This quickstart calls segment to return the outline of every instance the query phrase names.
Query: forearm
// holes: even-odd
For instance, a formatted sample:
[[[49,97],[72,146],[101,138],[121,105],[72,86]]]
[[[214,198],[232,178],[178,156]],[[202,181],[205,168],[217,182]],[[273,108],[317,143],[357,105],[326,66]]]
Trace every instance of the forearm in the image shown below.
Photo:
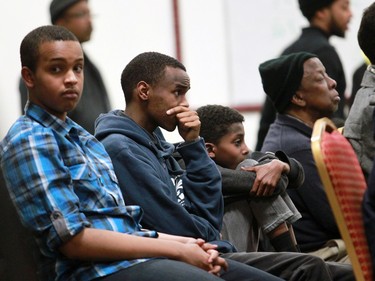
[[[176,235],[172,235],[164,233],[160,233],[159,231],[159,236],[158,238],[160,239],[172,241],[176,241],[182,243],[194,243],[198,240],[195,238],[182,236]]]
[[[222,193],[225,195],[248,194],[249,194],[253,184],[256,177],[256,173],[252,172],[241,171],[230,169],[225,168],[218,166],[220,172],[222,177]]]
[[[168,240],[143,237],[130,235],[112,231],[88,228],[86,228],[61,246],[60,251],[69,258],[74,259],[96,261],[126,260],[130,259],[158,257],[162,256],[173,259],[179,259],[181,255],[182,243],[177,241]]]
[[[219,272],[221,267],[226,268],[226,264],[225,260],[219,257],[219,253],[213,249],[213,246],[195,243],[183,243],[166,239],[157,239],[130,235],[112,231],[97,229],[86,228],[59,248],[60,252],[71,259],[89,261],[95,261],[100,262],[118,260],[129,260],[143,258],[163,257],[188,263],[215,274]]]
[[[190,213],[202,217],[217,229],[220,229],[222,221],[223,209],[223,200],[221,192],[222,183],[220,173],[217,168],[215,163],[210,159],[205,148],[204,142],[201,138],[199,141],[185,146],[179,146],[178,150],[181,154],[186,164],[186,173],[182,176],[182,181],[185,197],[185,208]]]
[[[257,176],[256,172],[241,170],[235,170],[223,168],[218,166],[222,176],[222,189],[223,195],[228,196],[237,196],[241,194],[252,197],[250,191],[251,191]],[[279,194],[286,189],[288,182],[286,176],[282,175],[281,178],[276,185],[273,191],[271,197]]]

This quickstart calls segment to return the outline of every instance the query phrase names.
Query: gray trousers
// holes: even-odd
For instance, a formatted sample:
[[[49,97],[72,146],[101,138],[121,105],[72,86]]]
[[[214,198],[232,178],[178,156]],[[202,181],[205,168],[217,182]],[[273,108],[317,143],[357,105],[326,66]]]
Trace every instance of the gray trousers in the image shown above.
[[[260,229],[266,234],[273,230],[279,225],[284,222],[292,224],[299,219],[301,215],[285,190],[283,192],[276,196],[263,198],[256,198],[246,199],[231,203],[225,206],[224,211],[223,224],[221,233],[223,239],[231,242],[239,251],[250,252],[257,251],[258,249],[260,233]],[[257,163],[254,159],[246,159],[238,165],[237,170],[244,166],[251,166]]]
[[[286,194],[285,199],[281,194],[275,197],[262,200],[243,200],[235,202],[225,206],[224,210],[223,223],[221,234],[223,239],[229,241],[240,251],[250,252],[257,251],[259,242],[260,230],[264,230],[264,233],[268,233],[283,222],[287,222],[291,224],[301,217],[300,213],[295,208],[288,195]]]

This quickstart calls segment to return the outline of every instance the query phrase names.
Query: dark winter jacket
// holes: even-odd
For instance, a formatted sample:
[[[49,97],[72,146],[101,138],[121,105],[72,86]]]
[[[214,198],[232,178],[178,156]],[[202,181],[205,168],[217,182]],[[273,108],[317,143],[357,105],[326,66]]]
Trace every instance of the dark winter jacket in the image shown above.
[[[172,155],[175,150],[175,146],[165,141],[159,133],[151,135],[131,119],[125,115],[123,111],[118,110],[99,116],[96,125],[96,136],[104,145],[111,158],[127,205],[140,205],[144,211],[142,223],[143,228],[154,229],[163,233],[200,238],[210,241],[219,240],[223,214],[223,199],[221,193],[221,176],[215,164],[207,154],[203,140],[179,144],[176,149],[182,156],[186,164],[186,171],[181,169]]]

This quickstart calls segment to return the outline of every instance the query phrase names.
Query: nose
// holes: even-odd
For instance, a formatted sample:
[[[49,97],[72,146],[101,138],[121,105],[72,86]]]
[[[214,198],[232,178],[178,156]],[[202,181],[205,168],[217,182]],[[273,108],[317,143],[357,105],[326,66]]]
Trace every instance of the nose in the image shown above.
[[[250,151],[246,144],[243,144],[242,150],[242,154],[245,155],[249,154]]]
[[[328,85],[329,83],[329,88],[332,89],[336,89],[337,84],[336,80],[335,80],[330,77],[328,77],[329,80]]]
[[[67,72],[65,78],[65,83],[70,84],[76,84],[78,80],[77,78],[74,70],[70,70],[68,71]]]
[[[91,14],[89,13],[87,17],[87,20],[90,26],[90,28],[92,28],[92,24],[93,20],[91,19],[93,19]]]
[[[353,16],[353,13],[351,9],[349,7],[349,18],[350,20]]]
[[[189,104],[186,98],[186,95],[180,95],[179,98],[180,96],[180,100],[179,104],[180,106],[189,107]]]

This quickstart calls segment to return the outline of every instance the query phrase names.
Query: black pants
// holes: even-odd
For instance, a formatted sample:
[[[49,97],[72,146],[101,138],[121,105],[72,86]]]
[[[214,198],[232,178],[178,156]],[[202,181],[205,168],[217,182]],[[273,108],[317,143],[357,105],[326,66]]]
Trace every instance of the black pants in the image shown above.
[[[105,281],[183,281],[191,280],[194,281],[218,281],[222,280],[233,281],[240,281],[244,280],[253,281],[281,281],[281,279],[255,268],[232,260],[227,260],[228,264],[228,270],[221,273],[220,278],[194,266],[182,262],[166,259],[154,259],[141,263],[122,270],[114,274],[98,279],[96,280]]]
[[[252,253],[243,252],[239,253],[231,253],[223,254],[222,257],[238,261],[242,263],[247,264],[281,278],[286,280],[293,281],[303,280],[307,281],[310,280],[323,281],[327,280],[342,281],[355,281],[353,270],[351,265],[331,262],[324,262],[321,258],[306,254],[301,253],[283,252],[250,252]]]

